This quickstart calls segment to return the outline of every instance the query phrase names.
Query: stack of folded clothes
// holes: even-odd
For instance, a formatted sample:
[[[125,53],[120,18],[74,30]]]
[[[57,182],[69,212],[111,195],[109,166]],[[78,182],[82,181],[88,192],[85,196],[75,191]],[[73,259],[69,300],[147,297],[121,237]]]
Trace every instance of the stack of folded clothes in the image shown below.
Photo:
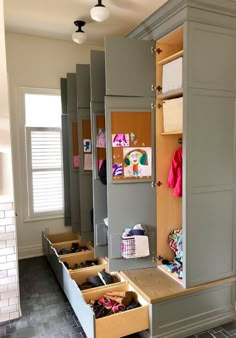
[[[79,243],[75,242],[74,244],[73,242],[70,249],[66,248],[61,248],[57,250],[58,255],[63,255],[73,253],[85,251],[89,250],[88,249],[88,248],[84,246],[80,246]]]
[[[76,263],[72,266],[71,266],[65,261],[62,263],[65,265],[68,270],[74,270],[82,268],[89,267],[93,266],[98,265],[98,261],[96,260],[88,260],[84,261],[86,262]]]
[[[79,284],[78,285],[81,290],[84,290],[90,288],[102,286],[114,283],[115,282],[114,277],[103,269],[102,271],[98,272],[98,275],[94,276],[88,277],[85,283]]]
[[[97,300],[92,300],[88,303],[93,310],[95,314],[95,318],[99,318],[103,317],[120,312],[121,312],[140,307],[140,304],[137,299],[137,295],[135,292],[131,291],[120,292],[118,291],[111,291],[113,292],[108,292],[101,298]]]

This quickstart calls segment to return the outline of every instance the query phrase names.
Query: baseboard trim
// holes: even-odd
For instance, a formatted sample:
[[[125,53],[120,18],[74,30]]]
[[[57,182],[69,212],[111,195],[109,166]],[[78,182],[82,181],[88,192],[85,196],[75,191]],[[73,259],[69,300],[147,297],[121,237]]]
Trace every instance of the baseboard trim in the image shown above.
[[[41,256],[43,255],[42,246],[42,244],[35,244],[37,245],[25,246],[19,246],[18,249],[18,258],[21,259],[36,257]]]

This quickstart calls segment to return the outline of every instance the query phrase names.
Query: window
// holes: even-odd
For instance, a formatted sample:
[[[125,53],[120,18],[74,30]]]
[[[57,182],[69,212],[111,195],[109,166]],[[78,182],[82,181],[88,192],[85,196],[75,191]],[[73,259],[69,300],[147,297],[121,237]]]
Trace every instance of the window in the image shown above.
[[[62,153],[61,122],[61,98],[59,94],[52,90],[40,90],[24,89],[24,134],[25,162],[27,186],[26,192],[27,196],[26,219],[35,219],[49,217],[62,216],[63,212],[63,176]]]

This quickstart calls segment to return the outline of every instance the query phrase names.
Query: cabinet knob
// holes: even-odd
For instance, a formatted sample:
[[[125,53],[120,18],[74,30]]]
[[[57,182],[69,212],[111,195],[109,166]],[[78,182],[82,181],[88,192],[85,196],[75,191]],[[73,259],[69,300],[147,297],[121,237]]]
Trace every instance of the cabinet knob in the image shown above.
[[[159,188],[162,184],[162,182],[158,181],[153,181],[151,184],[152,187],[154,188],[158,186]]]

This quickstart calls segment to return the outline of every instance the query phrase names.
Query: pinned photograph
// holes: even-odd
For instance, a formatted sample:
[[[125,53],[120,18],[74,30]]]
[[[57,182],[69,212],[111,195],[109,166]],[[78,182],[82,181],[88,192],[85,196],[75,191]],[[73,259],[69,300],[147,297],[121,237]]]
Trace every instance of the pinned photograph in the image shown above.
[[[86,152],[90,153],[92,149],[91,144],[91,140],[89,139],[85,139],[83,140],[84,152]]]
[[[151,147],[145,147],[141,148],[124,148],[123,150],[124,166],[124,177],[128,178],[129,177],[137,177],[135,178],[150,177],[152,174],[152,164],[151,151]]]
[[[112,134],[112,147],[122,147],[129,146],[129,134]]]

